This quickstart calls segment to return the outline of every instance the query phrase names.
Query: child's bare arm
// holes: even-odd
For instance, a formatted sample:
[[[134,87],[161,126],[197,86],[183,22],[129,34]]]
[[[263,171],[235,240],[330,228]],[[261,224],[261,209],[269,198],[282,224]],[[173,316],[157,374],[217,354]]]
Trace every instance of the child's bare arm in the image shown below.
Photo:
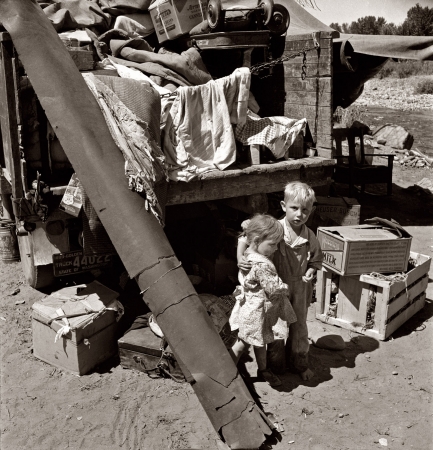
[[[252,265],[244,256],[245,251],[248,247],[248,243],[244,240],[239,238],[238,242],[237,251],[237,260],[239,269],[243,270],[244,271],[248,271],[250,270]]]

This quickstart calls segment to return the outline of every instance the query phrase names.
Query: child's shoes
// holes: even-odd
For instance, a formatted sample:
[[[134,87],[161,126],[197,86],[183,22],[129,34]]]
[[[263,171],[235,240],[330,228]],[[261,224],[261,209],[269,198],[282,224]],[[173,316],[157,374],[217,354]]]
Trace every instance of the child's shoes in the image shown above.
[[[274,374],[270,369],[266,369],[261,371],[259,369],[257,373],[258,378],[262,379],[268,383],[271,387],[277,387],[282,385],[282,383],[279,377]]]

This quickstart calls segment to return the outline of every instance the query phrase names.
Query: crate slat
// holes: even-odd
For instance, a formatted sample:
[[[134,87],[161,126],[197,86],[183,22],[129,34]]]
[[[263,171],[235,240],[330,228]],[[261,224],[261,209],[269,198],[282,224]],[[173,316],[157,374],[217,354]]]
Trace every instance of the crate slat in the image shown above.
[[[426,290],[428,283],[428,275],[424,274],[416,283],[416,284],[409,289],[401,292],[399,296],[395,298],[395,300],[390,303],[388,307],[387,319],[391,318],[395,314],[409,302],[416,298],[420,294]]]
[[[349,322],[358,322],[362,323],[365,322],[366,312],[366,306],[363,307],[362,302],[365,296],[363,287],[363,283],[359,282],[359,277],[353,276],[348,277],[340,277],[339,284],[338,304],[337,311],[337,318],[343,318]]]
[[[426,298],[426,294],[424,292],[417,300],[393,320],[387,324],[385,335],[379,339],[385,340],[388,337],[396,330],[408,320],[416,313],[424,307]]]

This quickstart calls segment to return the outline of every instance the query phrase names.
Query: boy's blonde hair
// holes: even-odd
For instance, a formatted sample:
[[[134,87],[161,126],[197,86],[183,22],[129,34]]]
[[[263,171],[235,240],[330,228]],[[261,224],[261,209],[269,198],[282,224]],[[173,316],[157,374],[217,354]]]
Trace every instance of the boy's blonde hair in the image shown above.
[[[284,192],[284,203],[290,200],[298,202],[303,205],[307,205],[312,206],[316,201],[314,190],[310,186],[305,183],[297,181],[288,183],[285,187]]]
[[[265,240],[271,240],[275,242],[279,242],[283,238],[284,234],[284,229],[282,224],[278,220],[271,216],[266,214],[255,214],[249,221],[244,231],[248,241],[250,244],[254,238],[257,237],[259,238],[259,242],[263,242]]]

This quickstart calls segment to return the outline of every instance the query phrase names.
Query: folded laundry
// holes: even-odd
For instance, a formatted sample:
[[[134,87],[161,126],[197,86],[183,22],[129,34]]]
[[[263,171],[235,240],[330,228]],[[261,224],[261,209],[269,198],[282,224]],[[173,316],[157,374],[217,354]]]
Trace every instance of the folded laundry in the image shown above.
[[[301,133],[305,135],[307,124],[307,119],[292,119],[281,116],[268,117],[262,118],[251,111],[247,111],[247,116],[246,123],[237,125],[235,132],[236,139],[245,145],[249,145],[254,144],[263,145],[270,149],[275,158],[279,159],[284,157],[288,158],[288,149],[294,142],[297,136]]]
[[[248,103],[251,75],[248,68],[235,69],[232,75],[215,80],[199,86],[179,88],[168,113],[163,129],[162,140],[168,166],[170,179],[187,181],[197,175],[204,172],[217,169],[223,170],[236,161],[236,147],[232,125],[245,123]]]

